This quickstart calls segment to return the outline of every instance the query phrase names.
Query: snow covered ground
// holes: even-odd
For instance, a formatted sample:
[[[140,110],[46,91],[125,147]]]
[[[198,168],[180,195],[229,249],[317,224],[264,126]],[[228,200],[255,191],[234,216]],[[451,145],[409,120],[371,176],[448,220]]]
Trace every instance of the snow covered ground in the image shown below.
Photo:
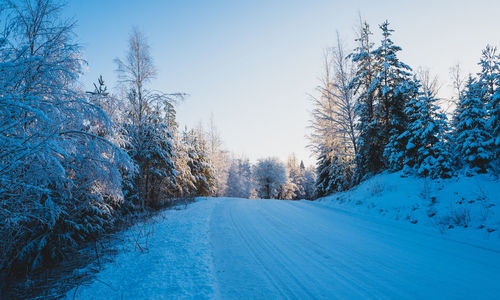
[[[440,233],[432,226],[423,226],[336,208],[326,198],[320,202],[209,198],[201,199],[184,210],[164,211],[151,226],[154,230],[147,244],[149,250],[142,253],[132,243],[97,275],[97,279],[85,286],[80,286],[76,292],[76,299],[203,299],[207,298],[226,299],[282,299],[383,298],[496,299],[500,293],[500,245],[494,240],[473,241]],[[73,290],[67,294],[67,298],[73,298]],[[133,228],[126,235],[134,237]]]
[[[316,201],[327,206],[360,213],[364,215],[379,216],[417,225],[429,227],[449,237],[455,237],[463,239],[473,239],[480,243],[484,242],[488,244],[500,242],[500,180],[496,179],[489,175],[478,175],[471,177],[455,177],[450,179],[436,180],[414,177],[402,177],[402,172],[379,174],[362,183],[350,191],[339,193],[318,200]]]
[[[212,212],[219,200],[213,199],[207,201],[201,200],[189,205],[187,209],[164,211],[149,222],[136,225],[126,232],[126,242],[121,245],[122,249],[113,262],[106,265],[102,271],[97,274],[97,278],[87,286],[81,286],[68,292],[65,298],[74,299],[103,299],[198,299],[213,298],[216,282],[212,268],[212,253],[208,238],[209,223]]]

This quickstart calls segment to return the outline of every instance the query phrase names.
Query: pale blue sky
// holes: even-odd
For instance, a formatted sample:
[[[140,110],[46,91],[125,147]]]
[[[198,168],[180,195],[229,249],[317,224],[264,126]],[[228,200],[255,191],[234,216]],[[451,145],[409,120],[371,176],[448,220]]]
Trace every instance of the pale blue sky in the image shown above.
[[[178,108],[178,119],[182,125],[194,126],[201,120],[207,122],[212,112],[227,149],[239,154],[244,154],[253,160],[267,156],[276,156],[284,160],[293,152],[310,164],[314,161],[305,147],[308,142],[305,138],[311,107],[307,94],[313,93],[321,73],[323,48],[334,44],[337,29],[348,45],[353,45],[354,29],[358,20],[358,11],[371,24],[377,41],[379,37],[378,24],[388,19],[395,30],[393,40],[404,49],[400,57],[413,67],[429,67],[433,73],[438,74],[443,85],[442,94],[447,95],[448,69],[459,60],[465,71],[477,72],[476,64],[482,48],[488,43],[500,46],[500,1],[314,1],[131,1],[75,0],[70,2],[65,12],[79,21],[76,33],[84,49],[83,54],[90,64],[82,80],[85,87],[90,88],[100,73],[112,88],[116,82],[114,58],[123,57],[126,51],[129,32],[135,25],[148,36],[155,63],[159,71],[153,87],[163,91],[173,92],[182,91],[191,95]]]

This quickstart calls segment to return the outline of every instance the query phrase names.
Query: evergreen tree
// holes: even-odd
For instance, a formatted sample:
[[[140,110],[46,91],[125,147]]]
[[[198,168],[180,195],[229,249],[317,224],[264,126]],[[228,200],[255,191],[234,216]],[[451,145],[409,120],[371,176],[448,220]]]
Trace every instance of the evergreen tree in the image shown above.
[[[297,186],[294,182],[292,182],[290,178],[287,178],[286,182],[282,184],[279,186],[279,190],[277,198],[283,200],[290,200],[297,199],[297,195],[296,192],[298,187]]]
[[[293,199],[302,199],[305,197],[304,180],[305,182],[304,173],[304,166],[302,161],[298,165],[296,156],[293,154],[289,156],[287,163],[287,167],[288,177],[290,182],[288,187],[294,195]]]
[[[401,169],[403,161],[400,153],[404,151],[405,143],[398,138],[407,128],[408,118],[405,112],[406,105],[409,100],[417,95],[418,90],[417,85],[412,78],[411,73],[412,69],[398,59],[397,53],[402,50],[399,46],[396,46],[390,38],[394,30],[389,28],[389,22],[385,21],[380,27],[383,37],[381,44],[372,54],[374,58],[377,69],[372,85],[377,101],[375,108],[375,116],[380,127],[378,137],[381,138],[380,142],[384,149],[385,165],[395,170]]]
[[[343,161],[339,157],[335,156],[330,153],[324,153],[318,161],[316,171],[317,177],[315,186],[316,196],[318,197],[322,197],[338,192],[346,190],[351,187],[353,173],[349,164]]]
[[[356,181],[359,181],[369,175],[377,172],[382,168],[380,156],[382,158],[383,147],[379,140],[379,125],[375,117],[375,108],[374,87],[373,83],[376,72],[374,58],[372,51],[374,45],[370,38],[372,33],[368,24],[364,21],[361,25],[359,35],[357,39],[358,46],[350,56],[357,69],[355,76],[350,84],[350,88],[353,89],[357,96],[356,113],[358,116],[358,121],[356,127],[359,135],[357,140],[356,167]],[[318,180],[322,182],[320,174],[318,172]],[[326,160],[324,159],[318,166],[323,165]]]
[[[168,189],[168,195],[181,198],[190,197],[196,194],[195,178],[191,172],[191,168],[189,166],[190,158],[188,152],[188,148],[191,146],[184,143],[183,134],[175,133],[173,141],[174,163],[176,169],[176,173],[175,181],[167,181]]]
[[[305,168],[304,175],[304,199],[306,199],[311,200],[315,198],[315,187],[316,177],[315,168],[311,166],[312,167],[309,167]]]
[[[483,101],[485,102],[488,115],[488,119],[487,123],[488,131],[491,135],[491,139],[488,141],[489,145],[493,150],[494,159],[500,159],[500,54],[497,54],[496,47],[488,46],[483,51],[479,65],[481,66],[481,70],[478,76],[478,84],[481,90]]]
[[[188,165],[194,179],[193,183],[195,187],[195,191],[193,196],[210,196],[214,193],[215,174],[208,157],[208,153],[207,144],[203,136],[203,132],[200,130],[192,130],[183,133],[183,140],[188,157]]]
[[[316,172],[317,178],[315,184],[315,192],[317,197],[322,197],[328,195],[330,191],[328,190],[330,179],[330,168],[331,162],[328,156],[328,153],[323,153],[319,158],[317,162]]]
[[[460,99],[457,109],[455,122],[456,126],[454,133],[455,150],[457,157],[457,162],[462,162],[462,166],[474,172],[478,172],[482,173],[486,171],[489,163],[493,155],[489,148],[489,143],[491,136],[486,125],[486,118],[487,114],[483,100],[483,91],[481,85],[471,77],[470,75],[464,92]]]
[[[452,169],[451,156],[448,148],[447,137],[448,127],[445,114],[438,112],[439,107],[436,104],[437,99],[434,98],[431,91],[421,92],[419,97],[410,100],[405,111],[409,118],[408,130],[398,137],[400,143],[405,145],[404,151],[400,154],[404,161],[404,169],[405,173],[411,173],[415,172],[419,175],[424,176],[447,178],[451,176]]]

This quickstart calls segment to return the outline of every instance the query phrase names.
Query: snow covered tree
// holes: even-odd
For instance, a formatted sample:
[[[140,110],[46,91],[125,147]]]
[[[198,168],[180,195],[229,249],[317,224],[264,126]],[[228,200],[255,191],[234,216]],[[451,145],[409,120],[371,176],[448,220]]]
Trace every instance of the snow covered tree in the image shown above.
[[[234,159],[231,161],[231,165],[228,171],[227,183],[227,187],[225,195],[231,197],[250,198],[252,190],[253,184],[251,171],[251,167],[250,163],[248,159]]]
[[[297,157],[293,154],[289,156],[287,163],[287,172],[289,181],[287,185],[284,190],[283,195],[287,195],[284,199],[300,200],[301,199],[314,199],[314,194],[316,177],[314,168],[306,168],[303,161],[298,162]]]
[[[356,41],[358,45],[348,57],[352,59],[356,70],[354,78],[350,82],[350,87],[356,95],[356,101],[355,110],[357,117],[356,128],[358,132],[357,147],[357,151],[355,159],[356,165],[355,178],[358,182],[365,177],[375,173],[382,168],[380,157],[382,156],[383,150],[382,144],[379,140],[379,126],[375,117],[375,103],[373,82],[376,72],[374,57],[372,51],[374,44],[370,38],[372,34],[368,23],[360,21],[359,33]]]
[[[125,119],[123,115],[125,111],[123,108],[123,103],[115,96],[109,93],[102,76],[100,76],[97,83],[94,83],[94,90],[86,92],[88,96],[88,102],[100,108],[105,112],[107,119],[103,128],[102,124],[92,122],[90,126],[90,130],[97,135],[106,138],[121,148],[125,148],[128,141],[124,133],[123,123]]]
[[[276,158],[267,158],[263,159],[259,159],[253,170],[253,175],[257,189],[258,197],[263,198],[270,199],[274,199],[278,198],[281,188],[281,186],[287,183],[286,169],[284,164]]]
[[[447,134],[449,130],[447,123],[445,114],[438,112],[439,108],[436,104],[437,99],[432,95],[432,91],[428,89],[420,93],[419,97],[410,100],[405,111],[409,118],[408,130],[401,134],[398,138],[402,143],[406,143],[404,151],[401,154],[404,161],[404,169],[405,173],[411,173],[415,172],[419,175],[424,176],[447,178],[452,176],[452,165]]]
[[[169,180],[166,182],[168,191],[167,190],[167,194],[174,197],[185,198],[190,197],[196,194],[195,178],[191,172],[189,164],[191,160],[189,154],[190,145],[186,145],[184,142],[183,134],[179,134],[176,130],[172,143],[174,156],[173,160],[176,170],[176,175],[175,180]]]
[[[380,131],[378,135],[384,148],[384,156],[387,160],[384,163],[394,170],[402,169],[403,159],[401,154],[404,150],[405,144],[399,137],[407,129],[408,119],[405,110],[407,102],[418,94],[418,86],[410,73],[412,69],[398,59],[397,54],[402,48],[395,45],[390,38],[394,30],[389,28],[389,22],[387,20],[379,26],[382,31],[383,38],[379,47],[372,52],[377,68],[372,84],[377,102],[375,108],[375,116],[380,127]]]
[[[215,125],[214,119],[212,114],[209,124],[207,133],[208,155],[209,159],[214,171],[215,180],[214,191],[214,196],[220,197],[224,195],[226,187],[226,183],[228,179],[228,170],[230,166],[230,162],[228,152],[223,148],[223,144],[220,136]]]
[[[306,167],[304,173],[304,180],[303,184],[304,190],[304,197],[302,198],[306,199],[311,200],[315,198],[315,189],[316,175],[315,168],[311,166],[310,167]]]
[[[457,157],[457,162],[462,162],[461,167],[466,167],[466,171],[479,172],[486,172],[489,163],[493,156],[488,143],[491,139],[486,123],[486,119],[487,113],[485,108],[485,104],[483,100],[483,90],[481,85],[471,77],[470,75],[464,91],[461,97],[456,111],[455,120],[456,127],[453,134],[454,136],[455,149]]]
[[[338,154],[352,159],[355,155],[357,134],[355,127],[356,119],[354,108],[355,108],[355,99],[350,84],[354,76],[354,69],[351,61],[346,58],[345,49],[337,33],[337,45],[327,50],[325,54],[325,72],[320,86],[316,87],[321,97],[312,97],[314,108],[312,115],[313,119],[311,123],[313,130],[312,141],[316,147],[321,147],[334,141],[342,143],[344,152]]]
[[[349,165],[340,158],[329,153],[325,153],[317,163],[317,168],[316,172],[317,176],[315,186],[316,197],[321,197],[345,190],[351,187],[353,174]]]
[[[0,39],[0,162],[0,217],[3,221],[0,227],[0,253],[0,269],[7,272],[11,271],[23,273],[51,263],[63,257],[65,252],[83,241],[96,236],[113,223],[113,210],[123,201],[121,169],[131,169],[127,154],[107,139],[112,133],[109,119],[101,108],[88,102],[84,94],[77,90],[74,84],[82,69],[79,46],[73,39],[74,23],[60,19],[61,4],[50,0],[19,0],[2,3],[3,10],[0,14],[5,30]]]
[[[234,160],[233,160],[228,171],[228,178],[226,184],[227,186],[225,196],[232,197],[241,197],[240,195],[242,194],[241,189],[241,181],[240,177],[238,161]]]
[[[129,40],[129,48],[125,60],[116,59],[117,69],[121,83],[127,91],[126,95],[128,119],[124,127],[130,140],[128,152],[137,164],[139,170],[136,175],[133,193],[143,209],[147,205],[157,205],[163,192],[170,184],[166,183],[175,181],[176,173],[173,158],[172,134],[175,123],[173,105],[177,100],[181,99],[183,95],[179,93],[169,94],[147,89],[147,86],[155,76],[156,72],[146,39],[140,31],[134,29]]]
[[[329,157],[328,153],[324,153],[317,162],[317,166],[316,170],[317,178],[315,184],[315,192],[317,197],[322,197],[327,195],[332,192],[328,188],[330,185],[331,178],[330,177],[331,160]]]
[[[491,138],[488,142],[489,146],[492,148],[494,159],[500,159],[500,54],[497,54],[496,47],[488,46],[483,51],[479,65],[481,66],[481,70],[478,74],[478,84],[481,91],[482,98],[486,106],[488,116],[487,117],[487,123],[488,131],[491,135]],[[496,164],[500,166],[499,162]]]
[[[204,134],[201,128],[197,130],[192,129],[183,133],[183,139],[184,147],[186,147],[186,151],[188,158],[188,165],[190,169],[190,172],[194,179],[193,182],[195,188],[193,196],[210,196],[214,194],[215,177],[215,173],[208,157],[207,143],[204,137]]]
[[[298,186],[293,182],[288,177],[285,183],[280,185],[277,198],[281,200],[291,200],[296,199],[297,195],[296,193]]]
[[[341,169],[348,172],[354,164],[354,160],[357,150],[357,138],[354,90],[350,87],[354,76],[354,67],[350,60],[346,58],[344,47],[337,36],[337,43],[336,47],[329,49],[325,56],[325,70],[321,84],[317,89],[320,95],[319,97],[313,99],[314,109],[312,113],[312,117],[311,126],[313,131],[310,137],[312,150],[317,156],[318,171],[324,168],[329,170],[331,166],[327,165],[332,161],[324,157],[338,157],[343,163],[344,168]],[[304,197],[304,190],[302,186],[303,179],[294,179],[297,175],[292,172],[291,176],[298,188],[297,197],[301,198]],[[337,178],[324,177],[318,173],[318,179],[322,183],[316,186],[318,187],[325,184],[328,186],[330,180],[336,181]],[[348,174],[344,174],[347,181],[353,178]],[[299,176],[303,176],[303,172],[300,172]],[[328,171],[322,175],[328,174]]]
[[[305,179],[304,176],[305,168],[302,161],[299,164],[294,153],[288,157],[287,166],[287,172],[289,180],[288,190],[291,192],[287,192],[289,196],[292,192],[294,195],[293,199],[303,199],[305,195],[304,183]]]

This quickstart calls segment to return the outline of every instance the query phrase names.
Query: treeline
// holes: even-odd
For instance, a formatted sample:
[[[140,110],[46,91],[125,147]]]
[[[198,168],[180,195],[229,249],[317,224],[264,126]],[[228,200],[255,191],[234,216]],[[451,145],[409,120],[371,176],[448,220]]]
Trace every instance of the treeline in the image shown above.
[[[317,89],[319,96],[313,98],[311,145],[318,158],[317,167],[316,196],[320,197],[336,192],[345,190],[372,176],[385,170],[394,171],[402,170],[404,174],[438,178],[446,178],[461,174],[467,175],[490,172],[498,175],[500,164],[500,57],[495,47],[487,46],[483,51],[479,62],[480,72],[464,80],[459,73],[459,68],[455,68],[454,85],[457,95],[453,104],[457,107],[449,120],[438,103],[443,101],[437,97],[437,80],[430,77],[429,72],[421,69],[416,71],[399,59],[401,48],[392,41],[392,30],[387,21],[380,25],[381,39],[377,45],[373,42],[373,35],[369,25],[362,21],[357,34],[355,49],[348,53],[338,37],[336,46],[326,51],[324,76]]]
[[[182,93],[167,93],[149,88],[156,72],[146,39],[142,33],[136,30],[131,33],[125,58],[115,60],[120,81],[118,93],[109,92],[102,77],[96,82],[92,91],[85,92],[80,87],[78,80],[85,62],[81,56],[81,48],[75,39],[74,22],[61,18],[62,4],[51,0],[14,0],[2,2],[0,6],[0,23],[4,29],[0,36],[0,273],[1,282],[12,275],[22,276],[44,268],[64,258],[90,240],[95,240],[128,217],[169,205],[172,199],[214,195],[218,193],[219,175],[212,164],[217,161],[207,132],[201,128],[178,130],[175,105],[186,96]]]
[[[229,197],[253,198],[291,200],[310,199],[314,198],[314,185],[316,177],[314,168],[309,167],[305,167],[303,161],[298,161],[295,155],[290,155],[286,164],[275,158],[266,158],[258,160],[256,164],[252,165],[248,159],[232,159],[228,171],[225,195]]]

